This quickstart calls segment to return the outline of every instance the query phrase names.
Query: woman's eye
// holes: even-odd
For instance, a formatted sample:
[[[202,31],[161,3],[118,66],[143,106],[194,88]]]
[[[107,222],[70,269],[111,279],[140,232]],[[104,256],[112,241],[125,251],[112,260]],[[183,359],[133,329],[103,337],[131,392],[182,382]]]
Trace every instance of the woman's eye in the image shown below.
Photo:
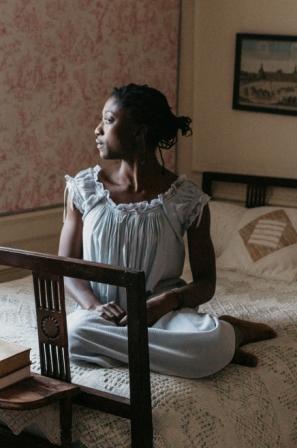
[[[103,122],[104,120],[104,123],[108,124],[111,124],[113,120],[111,119],[113,118],[104,118]]]

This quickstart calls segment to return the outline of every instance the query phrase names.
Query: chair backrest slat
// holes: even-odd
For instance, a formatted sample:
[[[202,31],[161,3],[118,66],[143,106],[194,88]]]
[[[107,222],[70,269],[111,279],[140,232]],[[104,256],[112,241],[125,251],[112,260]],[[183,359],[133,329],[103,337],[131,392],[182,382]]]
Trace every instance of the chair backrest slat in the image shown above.
[[[68,343],[67,326],[65,308],[64,281],[61,276],[32,272],[35,298],[39,343],[41,372],[43,375],[70,382],[71,380],[69,355],[68,350]]]

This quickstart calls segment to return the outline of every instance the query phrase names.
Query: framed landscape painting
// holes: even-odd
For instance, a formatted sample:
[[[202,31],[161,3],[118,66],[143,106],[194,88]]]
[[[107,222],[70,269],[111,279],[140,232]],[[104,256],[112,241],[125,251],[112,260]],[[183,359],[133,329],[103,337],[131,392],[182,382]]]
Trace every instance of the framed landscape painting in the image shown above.
[[[297,36],[270,35],[250,34],[236,34],[235,72],[234,76],[233,107],[235,109],[282,114],[297,115]]]

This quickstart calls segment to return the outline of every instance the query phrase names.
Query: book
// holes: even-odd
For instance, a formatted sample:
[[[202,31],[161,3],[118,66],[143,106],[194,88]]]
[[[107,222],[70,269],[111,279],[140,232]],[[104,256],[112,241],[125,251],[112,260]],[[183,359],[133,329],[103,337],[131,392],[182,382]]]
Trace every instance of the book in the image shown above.
[[[11,385],[16,383],[30,376],[31,375],[30,364],[9,374],[1,378],[0,379],[0,390]]]
[[[5,376],[30,364],[30,348],[24,347],[11,342],[8,342],[4,340],[0,339],[0,379]]]

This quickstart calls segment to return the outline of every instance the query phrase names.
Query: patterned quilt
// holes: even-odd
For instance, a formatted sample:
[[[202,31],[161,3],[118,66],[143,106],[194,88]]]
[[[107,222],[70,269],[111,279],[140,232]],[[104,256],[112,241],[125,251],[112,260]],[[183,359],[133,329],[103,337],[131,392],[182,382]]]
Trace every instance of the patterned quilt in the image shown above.
[[[154,447],[159,448],[297,448],[297,284],[261,280],[230,272],[219,272],[217,291],[214,299],[199,309],[216,315],[229,314],[247,319],[269,323],[278,331],[278,338],[250,345],[248,349],[259,357],[258,368],[249,368],[231,364],[222,371],[206,379],[190,380],[156,374],[151,374],[154,430]],[[0,284],[0,337],[32,346],[33,370],[39,370],[37,336],[31,278]],[[75,405],[74,414],[74,447],[81,448],[128,448],[130,444],[130,421]],[[32,430],[37,428],[54,443],[59,442],[57,408],[50,406],[43,410],[22,412],[10,411],[0,411],[0,417],[16,434],[28,426]],[[127,370],[123,368],[107,369],[75,364],[72,368],[72,381],[88,385],[126,396],[129,395]],[[72,303],[68,301],[68,311],[72,309]]]

